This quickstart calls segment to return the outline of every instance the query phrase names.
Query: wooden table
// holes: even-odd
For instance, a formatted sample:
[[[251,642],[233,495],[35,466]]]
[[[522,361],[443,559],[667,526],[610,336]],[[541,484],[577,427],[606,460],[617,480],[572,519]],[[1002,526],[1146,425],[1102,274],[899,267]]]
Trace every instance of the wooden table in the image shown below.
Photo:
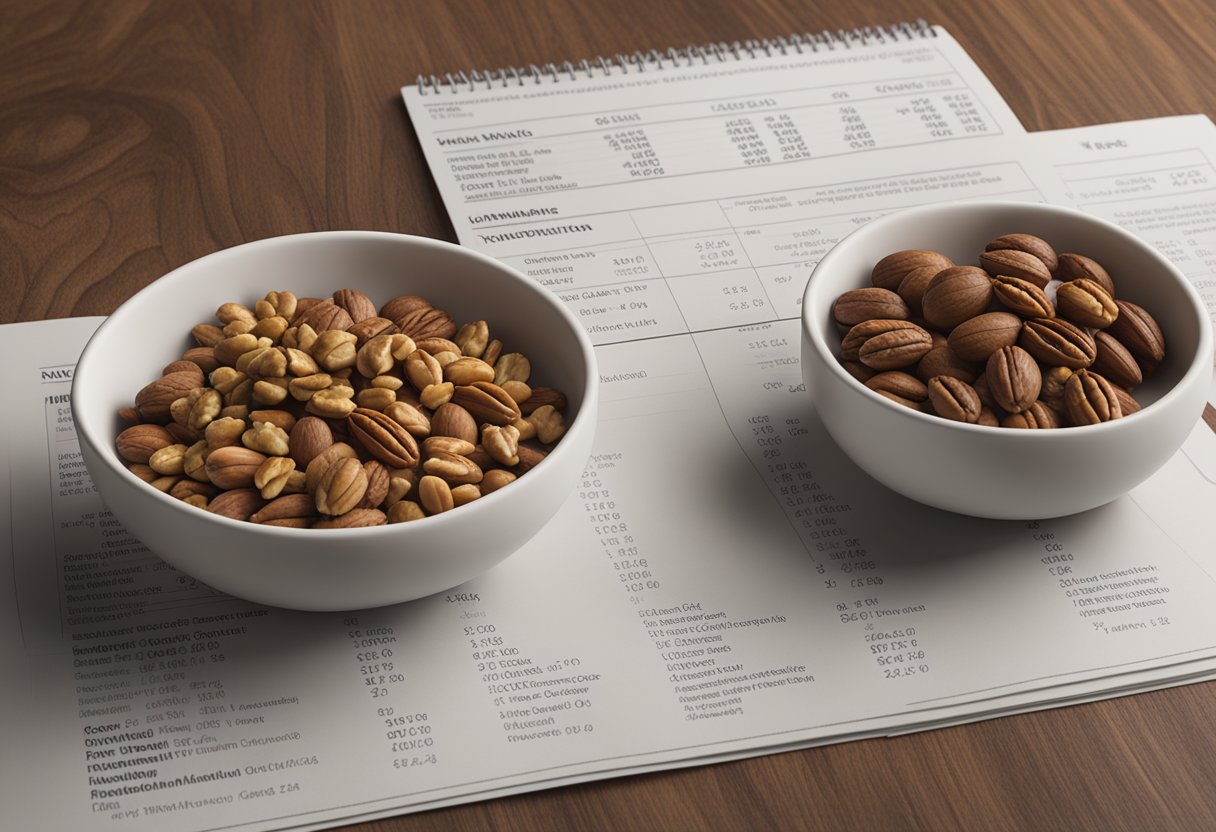
[[[0,1],[0,322],[108,313],[133,292],[172,268],[216,249],[283,233],[346,228],[380,229],[455,239],[397,91],[420,72],[535,63],[714,41],[730,41],[923,17],[946,26],[978,62],[1030,130],[1216,110],[1216,10],[1209,0],[1000,0],[988,3],[796,0],[616,0],[599,4],[577,0],[360,0],[31,2]],[[1216,829],[1216,686],[1204,684],[892,739],[875,740],[543,792],[351,827],[360,830],[710,828],[1133,830]]]

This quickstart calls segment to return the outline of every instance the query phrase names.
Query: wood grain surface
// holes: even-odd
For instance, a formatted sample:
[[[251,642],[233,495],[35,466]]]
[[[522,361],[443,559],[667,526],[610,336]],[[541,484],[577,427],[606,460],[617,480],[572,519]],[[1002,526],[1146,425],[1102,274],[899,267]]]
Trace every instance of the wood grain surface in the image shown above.
[[[981,66],[1029,130],[1216,110],[1216,7],[1208,0],[1000,0],[985,3],[797,0],[611,0],[347,0],[0,2],[0,323],[109,312],[135,291],[174,267],[219,248],[278,234],[329,229],[380,229],[455,239],[397,91],[419,73],[530,63],[924,18],[947,27]],[[858,742],[731,763],[588,784],[369,823],[359,830],[849,829],[862,830],[1216,830],[1216,685],[1202,684],[890,739]]]

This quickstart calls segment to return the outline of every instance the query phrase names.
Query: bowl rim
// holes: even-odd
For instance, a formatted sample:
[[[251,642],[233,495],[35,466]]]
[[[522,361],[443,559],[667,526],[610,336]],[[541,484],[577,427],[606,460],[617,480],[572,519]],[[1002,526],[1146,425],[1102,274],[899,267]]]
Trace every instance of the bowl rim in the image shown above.
[[[888,410],[940,429],[952,429],[1005,437],[1011,442],[1020,436],[1031,442],[1062,441],[1080,431],[1096,436],[1102,432],[1125,430],[1129,420],[1142,420],[1144,413],[1159,412],[1171,401],[1182,396],[1182,390],[1196,383],[1198,375],[1211,371],[1213,360],[1213,332],[1206,306],[1189,278],[1150,243],[1113,222],[1073,207],[1044,202],[1008,200],[974,199],[930,203],[899,209],[867,222],[841,239],[826,252],[813,269],[803,296],[801,315],[802,330],[821,361],[848,387]],[[1069,426],[1067,430],[1019,430],[954,421],[915,410],[896,403],[868,388],[845,369],[833,353],[814,301],[828,289],[819,287],[814,277],[821,269],[830,268],[856,238],[880,233],[886,227],[919,215],[950,215],[968,213],[978,208],[992,212],[1020,210],[1059,215],[1089,223],[1128,242],[1155,260],[1180,288],[1197,320],[1199,330],[1198,345],[1186,369],[1175,383],[1156,400],[1138,411],[1118,419],[1093,425]]]
[[[419,521],[363,527],[331,529],[293,528],[250,523],[201,510],[156,489],[134,475],[120,460],[113,446],[113,437],[101,437],[101,419],[93,420],[86,410],[77,411],[77,385],[89,377],[96,344],[133,314],[131,310],[142,296],[165,290],[166,284],[187,279],[201,266],[213,266],[258,250],[288,246],[303,242],[329,240],[386,242],[427,247],[482,263],[501,273],[504,278],[524,285],[560,316],[577,341],[586,380],[576,418],[567,423],[566,436],[594,429],[598,410],[599,378],[594,347],[584,327],[557,296],[520,271],[479,251],[439,239],[396,232],[365,230],[326,230],[273,236],[230,246],[183,263],[141,288],[104,319],[84,346],[73,373],[72,398],[73,420],[80,440],[90,443],[108,469],[170,510],[191,512],[184,516],[216,522],[235,531],[294,541],[394,537]],[[486,512],[505,499],[524,499],[532,479],[520,477],[522,491],[511,488],[495,491],[460,507],[460,512],[448,511],[422,518],[427,528],[438,533],[444,524],[476,522],[477,511]],[[574,442],[559,441],[546,458],[573,453]]]

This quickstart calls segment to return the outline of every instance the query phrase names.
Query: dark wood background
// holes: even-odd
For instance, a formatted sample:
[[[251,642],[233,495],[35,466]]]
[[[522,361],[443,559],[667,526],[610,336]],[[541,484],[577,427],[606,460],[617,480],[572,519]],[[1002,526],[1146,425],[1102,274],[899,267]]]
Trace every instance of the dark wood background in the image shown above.
[[[40,2],[0,0],[0,322],[108,313],[135,291],[174,267],[219,248],[283,233],[346,228],[382,229],[455,240],[397,91],[419,73],[514,65],[922,18],[946,26],[982,67],[1029,130],[1216,110],[1216,6],[1209,0],[1001,0],[974,3],[898,0],[661,0],[269,0]],[[891,739],[864,741],[738,762],[576,786],[366,824],[359,830],[555,830],[808,828],[866,830],[1216,830],[1216,686],[1203,684]]]

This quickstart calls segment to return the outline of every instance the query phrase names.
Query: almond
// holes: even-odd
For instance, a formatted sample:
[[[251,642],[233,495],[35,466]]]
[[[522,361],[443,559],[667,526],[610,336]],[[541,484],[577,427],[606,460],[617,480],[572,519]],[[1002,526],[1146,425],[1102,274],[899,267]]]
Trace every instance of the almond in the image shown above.
[[[250,488],[236,488],[219,494],[210,500],[208,510],[215,514],[237,520],[249,520],[265,503],[256,489]]]
[[[164,424],[170,421],[170,407],[175,400],[185,396],[193,389],[200,386],[197,382],[197,374],[187,371],[178,371],[162,376],[141,389],[135,398],[134,405],[141,418],[149,422]]]
[[[907,320],[911,313],[908,305],[900,295],[895,292],[877,287],[865,287],[844,292],[835,301],[832,311],[836,323],[845,327],[850,327],[863,321],[875,319],[892,319]]]
[[[520,408],[502,388],[490,382],[478,381],[470,385],[457,387],[453,394],[452,401],[467,410],[477,424],[488,423],[498,425],[509,424],[522,417]]]
[[[240,489],[253,487],[255,474],[267,457],[259,452],[240,446],[226,446],[213,450],[207,457],[205,463],[205,471],[209,481],[222,489]]]
[[[980,266],[993,277],[1007,276],[1020,278],[1045,288],[1051,280],[1051,272],[1040,258],[1025,251],[1007,249],[986,251],[980,255]]]
[[[449,402],[437,409],[431,419],[431,436],[440,436],[453,437],[463,440],[472,444],[476,444],[478,437],[478,423],[465,407]]]
[[[365,293],[354,289],[347,288],[336,291],[333,295],[333,304],[345,310],[352,320],[352,325],[367,319],[377,317],[377,310],[375,305]]]
[[[965,361],[987,361],[989,356],[998,349],[1017,343],[1022,327],[1022,320],[1015,315],[1005,312],[991,312],[978,315],[959,324],[948,336],[948,345],[956,356]]]
[[[954,262],[944,255],[934,251],[915,249],[893,252],[882,259],[873,267],[871,278],[873,286],[896,291],[904,278],[913,269],[931,266],[940,270],[954,266]]]
[[[948,330],[967,320],[983,313],[988,307],[992,298],[991,280],[984,270],[973,266],[958,266],[942,270],[929,283],[922,296],[922,310],[925,320],[932,326]]]
[[[1008,250],[1017,250],[1031,254],[1041,260],[1049,272],[1054,274],[1058,267],[1058,256],[1053,247],[1043,239],[1033,235],[1022,233],[1014,233],[1000,236],[989,242],[985,247],[985,251]]]
[[[1070,281],[1082,278],[1086,278],[1097,282],[1113,296],[1116,294],[1114,283],[1106,269],[1096,261],[1084,255],[1073,253],[1064,253],[1059,255],[1059,265],[1056,275],[1061,281]]]
[[[165,427],[153,424],[136,424],[122,431],[116,439],[116,448],[120,456],[129,462],[147,464],[152,454],[161,449],[175,444],[176,440]]]
[[[384,512],[374,508],[357,507],[340,515],[321,520],[312,525],[313,529],[332,529],[357,528],[384,525],[387,523],[387,517]]]
[[[315,416],[306,416],[296,422],[289,432],[289,454],[300,469],[306,468],[311,461],[334,443],[333,432],[324,420]]]

